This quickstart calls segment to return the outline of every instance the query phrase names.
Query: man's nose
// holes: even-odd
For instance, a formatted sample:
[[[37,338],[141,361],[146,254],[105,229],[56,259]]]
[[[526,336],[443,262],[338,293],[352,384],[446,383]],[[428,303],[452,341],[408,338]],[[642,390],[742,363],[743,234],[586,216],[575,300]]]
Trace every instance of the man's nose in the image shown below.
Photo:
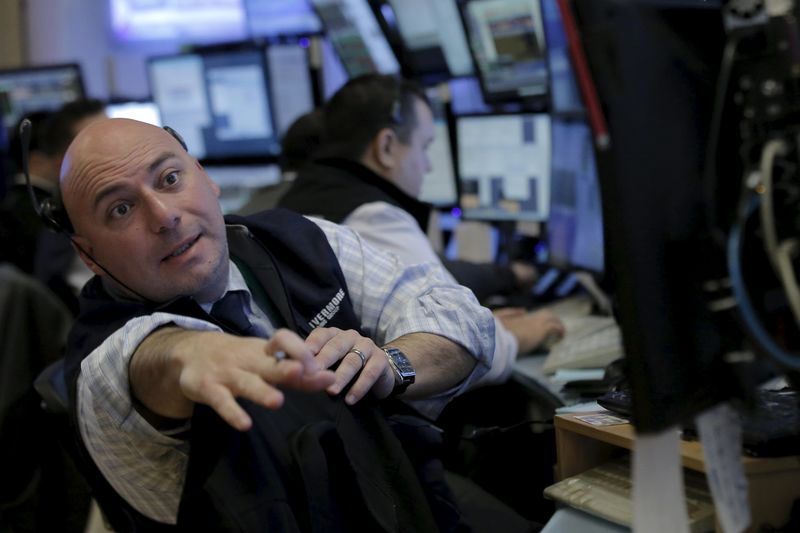
[[[154,193],[148,196],[146,201],[148,210],[149,224],[152,231],[156,233],[161,233],[174,228],[180,220],[180,211],[168,198]]]

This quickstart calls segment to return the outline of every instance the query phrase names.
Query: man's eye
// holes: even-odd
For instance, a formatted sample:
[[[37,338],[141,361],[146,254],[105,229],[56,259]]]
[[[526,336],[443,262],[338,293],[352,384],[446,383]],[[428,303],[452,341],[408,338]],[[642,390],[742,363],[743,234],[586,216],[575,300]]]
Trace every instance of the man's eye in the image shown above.
[[[165,185],[170,186],[175,184],[179,181],[179,177],[178,172],[171,172],[165,176],[163,180]]]
[[[130,206],[126,204],[121,204],[114,207],[111,212],[112,217],[116,218],[120,218],[125,216],[130,210]]]

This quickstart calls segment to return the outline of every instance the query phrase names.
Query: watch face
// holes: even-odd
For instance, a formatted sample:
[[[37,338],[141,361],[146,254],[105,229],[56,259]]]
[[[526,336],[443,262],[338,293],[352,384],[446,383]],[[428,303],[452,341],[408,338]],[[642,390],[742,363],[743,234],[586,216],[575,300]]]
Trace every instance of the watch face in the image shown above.
[[[395,348],[386,348],[385,352],[397,375],[398,379],[401,383],[408,384],[413,383],[415,379],[415,371],[413,366],[403,352]]]

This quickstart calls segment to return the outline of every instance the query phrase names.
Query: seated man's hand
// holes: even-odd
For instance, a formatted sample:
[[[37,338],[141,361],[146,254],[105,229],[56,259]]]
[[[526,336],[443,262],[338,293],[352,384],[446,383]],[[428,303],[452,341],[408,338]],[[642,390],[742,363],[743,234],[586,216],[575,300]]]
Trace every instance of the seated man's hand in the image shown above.
[[[178,384],[183,396],[191,401],[209,405],[227,422],[236,429],[248,430],[252,422],[250,418],[236,401],[237,397],[245,398],[271,409],[278,409],[283,404],[283,395],[277,386],[309,391],[324,390],[336,380],[333,372],[327,370],[315,360],[315,354],[296,333],[282,328],[269,340],[250,337],[240,337],[217,332],[205,332],[186,336],[186,343],[174,358],[178,364]]]
[[[527,354],[536,348],[543,347],[562,338],[565,332],[564,325],[555,314],[548,310],[542,310],[531,313],[527,313],[514,309],[498,309],[493,313],[500,321],[518,340],[518,354]]]
[[[386,356],[382,349],[376,346],[372,340],[362,336],[353,330],[341,330],[337,328],[317,328],[308,337],[304,343],[316,354],[316,361],[324,368],[329,368],[337,362],[341,360],[336,372],[335,382],[326,389],[332,395],[339,394],[351,380],[355,380],[345,399],[348,404],[356,403],[372,390],[378,398],[388,397],[394,386],[394,375],[390,367]]]

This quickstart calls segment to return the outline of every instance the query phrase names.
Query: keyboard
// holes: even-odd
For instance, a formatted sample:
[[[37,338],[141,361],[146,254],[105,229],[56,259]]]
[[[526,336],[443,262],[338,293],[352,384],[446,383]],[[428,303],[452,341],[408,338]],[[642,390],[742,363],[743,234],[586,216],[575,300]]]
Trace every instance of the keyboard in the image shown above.
[[[591,514],[621,525],[631,527],[633,522],[631,474],[628,459],[617,459],[601,465],[547,487],[544,491],[546,497]],[[715,517],[713,501],[703,475],[697,472],[684,470],[685,495],[690,531],[694,533],[713,531],[715,526]]]
[[[620,329],[612,317],[587,315],[581,316],[572,316],[568,315],[560,317],[565,327],[565,337],[552,346],[543,366],[543,371],[549,375],[561,369],[594,368],[601,368],[606,366],[623,355],[622,339]]]

